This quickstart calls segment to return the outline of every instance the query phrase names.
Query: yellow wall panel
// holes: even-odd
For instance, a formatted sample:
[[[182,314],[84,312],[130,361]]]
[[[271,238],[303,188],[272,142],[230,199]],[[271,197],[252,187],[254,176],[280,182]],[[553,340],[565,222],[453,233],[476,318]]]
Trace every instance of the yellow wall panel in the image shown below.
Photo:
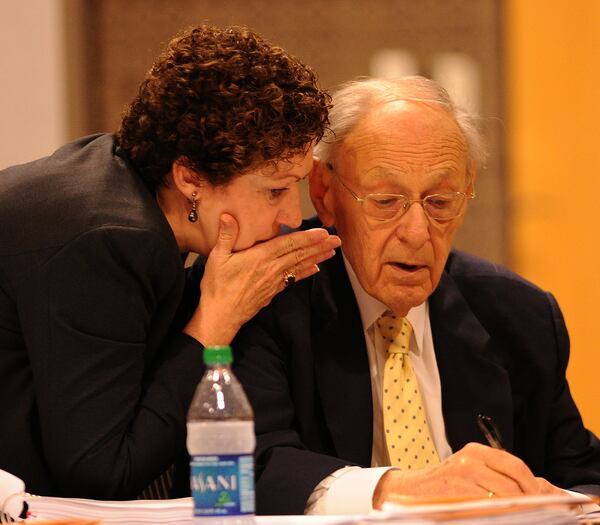
[[[571,338],[571,358],[568,374],[572,392],[588,427],[600,436],[600,0],[506,0],[506,87],[510,249],[512,266],[517,272],[555,294],[563,310]]]

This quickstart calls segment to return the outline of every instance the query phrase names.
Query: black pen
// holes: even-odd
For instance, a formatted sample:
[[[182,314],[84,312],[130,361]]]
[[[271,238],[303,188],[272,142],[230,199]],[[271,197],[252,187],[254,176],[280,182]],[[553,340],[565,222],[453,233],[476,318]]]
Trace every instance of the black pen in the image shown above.
[[[499,430],[491,417],[486,415],[478,414],[477,419],[478,425],[485,437],[491,447],[497,449],[504,450],[501,439]]]

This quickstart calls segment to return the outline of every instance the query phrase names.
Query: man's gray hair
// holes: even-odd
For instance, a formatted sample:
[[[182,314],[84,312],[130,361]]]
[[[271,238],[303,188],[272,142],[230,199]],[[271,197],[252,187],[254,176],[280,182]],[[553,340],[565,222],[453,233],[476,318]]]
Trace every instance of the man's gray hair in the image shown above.
[[[331,162],[338,147],[373,106],[385,103],[404,100],[439,105],[454,119],[464,135],[467,143],[469,159],[476,167],[484,164],[486,157],[485,148],[481,134],[476,124],[476,117],[460,107],[456,106],[445,89],[436,82],[421,76],[408,76],[393,80],[373,78],[365,78],[345,83],[333,96],[333,107],[329,114],[330,126],[323,138],[315,147],[315,155],[325,162]]]

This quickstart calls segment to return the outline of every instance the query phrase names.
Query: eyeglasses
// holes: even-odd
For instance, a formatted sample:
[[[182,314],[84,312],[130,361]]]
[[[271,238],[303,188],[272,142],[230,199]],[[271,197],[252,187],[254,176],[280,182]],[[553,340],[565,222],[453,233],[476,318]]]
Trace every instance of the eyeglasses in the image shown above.
[[[358,202],[362,204],[364,213],[368,216],[383,221],[390,220],[402,217],[408,210],[413,203],[420,203],[428,217],[438,222],[445,222],[453,220],[464,213],[466,201],[475,197],[474,191],[470,193],[460,192],[452,192],[429,195],[421,199],[412,199],[400,194],[394,194],[374,193],[361,196],[348,187],[335,171],[332,164],[326,164],[335,177],[341,184]]]

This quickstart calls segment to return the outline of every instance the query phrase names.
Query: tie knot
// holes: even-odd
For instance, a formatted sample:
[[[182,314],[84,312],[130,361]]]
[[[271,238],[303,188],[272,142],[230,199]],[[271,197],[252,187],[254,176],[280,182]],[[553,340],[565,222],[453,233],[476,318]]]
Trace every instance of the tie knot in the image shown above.
[[[376,321],[382,336],[389,344],[388,349],[388,353],[408,353],[410,337],[412,332],[412,327],[410,323],[406,318],[396,316],[388,312],[383,315]]]

